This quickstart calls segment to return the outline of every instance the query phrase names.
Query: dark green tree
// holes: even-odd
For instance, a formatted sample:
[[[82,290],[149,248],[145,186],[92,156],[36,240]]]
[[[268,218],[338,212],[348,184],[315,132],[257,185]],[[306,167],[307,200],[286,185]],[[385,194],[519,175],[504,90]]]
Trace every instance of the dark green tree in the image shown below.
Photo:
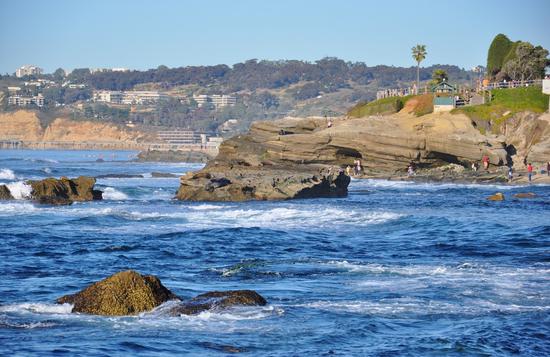
[[[65,71],[61,68],[59,68],[55,70],[53,74],[53,80],[57,82],[61,82],[65,77]]]
[[[487,73],[492,79],[499,73],[502,68],[505,59],[509,53],[513,45],[509,38],[503,34],[498,34],[493,40],[489,48],[487,60]]]

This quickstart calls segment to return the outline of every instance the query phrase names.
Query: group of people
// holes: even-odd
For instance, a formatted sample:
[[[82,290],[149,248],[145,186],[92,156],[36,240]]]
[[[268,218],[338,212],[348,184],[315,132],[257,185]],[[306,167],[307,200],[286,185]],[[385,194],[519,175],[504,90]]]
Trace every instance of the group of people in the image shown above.
[[[534,167],[531,162],[528,162],[525,158],[524,163],[526,165],[528,181],[531,182],[535,171]],[[485,154],[482,158],[483,167],[488,172],[489,164],[489,157]],[[513,166],[510,164],[508,167],[508,181],[510,182],[513,180],[514,172]],[[550,160],[546,164],[546,172],[547,176],[550,176]],[[478,166],[476,162],[472,162],[472,169],[475,173],[478,169]],[[544,173],[544,169],[543,165],[540,169],[540,173],[542,174]]]

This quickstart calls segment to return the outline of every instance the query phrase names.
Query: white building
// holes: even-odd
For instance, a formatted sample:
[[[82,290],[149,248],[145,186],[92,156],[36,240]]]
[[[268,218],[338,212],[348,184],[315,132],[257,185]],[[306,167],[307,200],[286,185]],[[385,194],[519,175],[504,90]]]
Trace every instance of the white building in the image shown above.
[[[204,135],[204,139],[200,136],[202,135],[191,130],[167,130],[165,131],[159,131],[157,135],[159,140],[166,142],[170,144],[198,144],[203,142],[207,138]]]
[[[100,102],[116,104],[137,105],[154,104],[162,100],[168,99],[168,95],[161,93],[157,91],[115,91],[102,90],[98,91],[93,91],[93,101]]]
[[[21,96],[17,95],[8,97],[8,104],[10,105],[19,106],[21,107],[26,106],[35,105],[39,107],[43,107],[44,105],[44,97],[40,94],[36,95],[38,96]]]
[[[222,108],[228,106],[234,106],[236,103],[236,97],[229,95],[207,95],[201,94],[203,95],[193,95],[193,99],[198,103],[198,107],[202,107],[205,103],[212,103],[216,109]]]
[[[20,78],[21,77],[29,75],[40,75],[43,73],[43,69],[37,66],[31,65],[24,65],[22,66],[16,70],[16,77]]]

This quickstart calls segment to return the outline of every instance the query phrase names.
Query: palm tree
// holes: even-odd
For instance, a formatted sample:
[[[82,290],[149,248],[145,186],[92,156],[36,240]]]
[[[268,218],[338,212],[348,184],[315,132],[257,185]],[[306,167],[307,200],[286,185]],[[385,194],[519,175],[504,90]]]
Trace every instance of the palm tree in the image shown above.
[[[423,45],[417,44],[416,46],[412,48],[412,55],[413,59],[417,62],[417,71],[416,88],[418,94],[419,86],[419,67],[421,62],[425,59],[427,54],[426,47],[427,46]]]

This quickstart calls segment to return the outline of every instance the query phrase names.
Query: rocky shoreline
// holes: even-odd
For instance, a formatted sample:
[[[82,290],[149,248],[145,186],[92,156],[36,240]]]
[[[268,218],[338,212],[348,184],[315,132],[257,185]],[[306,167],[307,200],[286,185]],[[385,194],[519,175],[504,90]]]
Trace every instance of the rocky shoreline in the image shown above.
[[[524,165],[527,159],[533,158],[539,167],[550,154],[550,116],[523,114],[512,120],[514,130],[508,129],[506,135],[483,135],[474,126],[472,121],[465,115],[433,114],[418,118],[411,115],[397,114],[392,116],[360,118],[341,118],[328,125],[325,120],[312,118],[301,119],[291,118],[274,121],[253,123],[248,133],[234,137],[223,142],[216,158],[210,160],[202,170],[182,176],[176,198],[181,200],[206,201],[282,200],[296,198],[325,197],[342,197],[346,195],[350,178],[345,172],[353,167],[357,160],[361,161],[362,171],[356,178],[377,178],[426,182],[485,183],[521,184],[527,182]],[[484,155],[489,161],[489,170],[473,172],[470,168],[473,163],[479,163]],[[406,167],[413,160],[418,169],[413,176],[407,176]],[[550,183],[547,176],[539,174],[533,176],[533,183]],[[510,183],[507,176],[507,165],[513,165],[516,172]]]

